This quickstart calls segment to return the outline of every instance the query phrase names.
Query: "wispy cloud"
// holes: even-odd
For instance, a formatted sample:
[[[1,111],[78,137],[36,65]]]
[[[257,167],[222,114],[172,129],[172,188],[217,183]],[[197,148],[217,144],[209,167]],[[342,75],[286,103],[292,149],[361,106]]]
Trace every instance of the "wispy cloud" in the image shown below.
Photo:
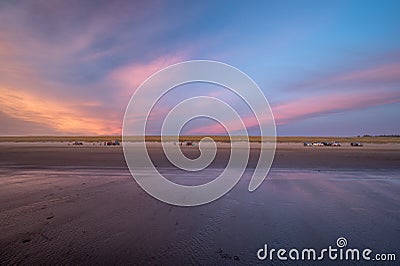
[[[276,122],[278,126],[314,117],[325,116],[329,114],[347,112],[366,109],[371,107],[389,105],[395,103],[400,103],[400,89],[398,88],[400,76],[400,64],[396,63],[387,64],[353,70],[334,75],[329,75],[323,78],[316,80],[312,79],[305,84],[312,84],[312,86],[298,97],[280,101],[272,104],[272,109]],[[226,132],[224,128],[216,122],[212,123],[211,122],[195,126],[187,129],[187,134],[225,134]],[[256,127],[260,124],[270,123],[261,117],[259,122],[253,115],[243,114],[242,121],[248,129]],[[231,98],[232,95],[217,89],[207,94],[221,99],[227,101],[227,97]],[[151,120],[156,124],[161,124],[166,114],[161,112],[154,113]],[[239,130],[241,126],[241,121],[225,121],[230,128]],[[231,104],[236,105],[235,99],[228,99]],[[170,109],[165,109],[166,113]]]
[[[45,126],[54,131],[66,134],[116,134],[121,133],[119,129],[120,125],[119,121],[114,121],[110,120],[106,121],[98,117],[89,116],[76,107],[77,104],[71,105],[70,103],[38,96],[16,90],[12,90],[4,88],[0,88],[0,104],[2,112],[12,118],[38,124]],[[95,103],[89,103],[85,102],[80,105],[85,106],[98,105]]]
[[[331,93],[327,95],[321,95],[317,96],[309,95],[304,98],[295,99],[277,104],[272,107],[278,126],[279,125],[288,123],[292,121],[297,121],[302,119],[324,115],[331,113],[335,113],[354,110],[400,102],[400,91],[381,91],[378,89],[374,91],[361,92],[357,93],[353,92],[344,93],[340,92],[336,93]]]
[[[275,121],[278,126],[312,117],[316,117],[334,113],[344,112],[354,110],[358,110],[375,106],[378,106],[395,103],[400,103],[400,91],[392,91],[382,92],[376,91],[363,94],[350,93],[342,94],[333,94],[321,96],[310,96],[306,98],[297,99],[284,102],[272,106],[272,110],[274,115]],[[247,129],[258,127],[259,123],[266,125],[271,121],[266,121],[261,117],[259,122],[253,115],[247,116],[242,117],[242,121],[225,121],[230,128],[235,129],[240,129],[240,123],[244,123]],[[189,134],[224,134],[225,132],[224,128],[220,125],[216,123],[210,123],[210,124],[194,128],[188,131]]]
[[[179,53],[181,54],[173,55],[163,56],[152,61],[147,63],[134,63],[119,67],[111,71],[107,78],[112,82],[116,82],[118,87],[124,88],[124,96],[132,94],[141,84],[143,82],[153,74],[162,69],[170,65],[183,61],[185,57],[186,57],[184,53]]]
[[[13,78],[14,83],[10,85],[4,80],[0,82],[0,111],[4,114],[12,118],[33,123],[37,123],[61,134],[121,134],[122,115],[131,94],[143,81],[156,71],[180,60],[181,57],[172,56],[159,58],[147,64],[132,64],[120,67],[110,72],[101,82],[114,85],[113,89],[106,95],[95,95],[91,98],[85,97],[75,97],[79,94],[74,93],[66,99],[60,96],[57,92],[53,93],[43,94],[42,91],[48,91],[53,84],[55,90],[58,86],[63,86],[55,83],[48,84],[34,71],[30,71],[25,66],[9,73]],[[113,105],[112,109],[107,109],[108,101],[111,100]],[[17,77],[25,77],[19,82],[15,82]],[[79,85],[75,85],[74,91],[79,90]],[[116,93],[119,97],[115,97],[110,97]],[[67,92],[64,87],[62,87],[62,92]],[[37,88],[37,86],[42,86],[42,88]]]
[[[289,91],[301,91],[304,93],[310,92],[317,93],[323,91],[344,91],[349,90],[349,88],[358,90],[363,89],[369,89],[378,85],[385,88],[389,86],[399,86],[400,82],[400,61],[393,61],[382,63],[376,62],[365,65],[360,64],[350,69],[339,71],[336,69],[326,69],[320,71],[325,71],[325,73],[315,74],[315,76],[303,77],[303,80],[287,85],[282,89]]]
[[[133,31],[128,30],[121,35],[121,29],[129,26],[132,15],[138,20],[146,20],[153,10],[157,10],[159,5],[140,11],[141,4],[132,6],[124,2],[117,5],[105,3],[95,8],[89,3],[72,2],[67,4],[59,2],[24,3],[12,5],[4,3],[0,12],[0,111],[4,120],[14,119],[21,122],[13,124],[23,125],[25,121],[28,128],[37,123],[43,129],[47,128],[48,132],[62,134],[120,134],[123,114],[130,95],[136,87],[155,71],[180,60],[180,56],[153,55],[149,61],[148,55],[121,56],[132,50],[132,35],[142,31],[147,34],[138,34],[136,38],[141,38],[140,46],[149,38],[153,38],[150,33],[154,34],[170,25],[157,22]],[[30,130],[22,127],[20,131],[15,130],[14,134],[26,133]],[[76,12],[75,5],[88,12]],[[113,63],[109,63],[110,58],[122,58]],[[0,134],[8,131],[0,129]]]

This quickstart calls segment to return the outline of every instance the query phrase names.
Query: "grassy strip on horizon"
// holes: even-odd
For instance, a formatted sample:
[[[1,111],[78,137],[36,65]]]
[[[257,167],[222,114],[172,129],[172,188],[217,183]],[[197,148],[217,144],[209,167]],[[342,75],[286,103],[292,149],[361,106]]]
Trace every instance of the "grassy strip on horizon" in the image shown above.
[[[309,136],[311,137],[303,136],[281,136],[277,137],[277,143],[292,143],[315,142],[321,141],[326,142],[334,141],[343,142],[352,142],[375,143],[400,143],[400,137],[373,136],[353,137],[327,137]],[[71,142],[75,141],[92,142],[101,142],[115,140],[122,140],[122,136],[0,136],[0,142]],[[217,142],[230,142],[229,136],[180,136],[179,140],[183,142],[186,141],[198,142],[205,137],[209,137],[213,139]],[[161,136],[145,136],[145,140],[148,142],[161,142]],[[259,136],[249,136],[250,142],[261,142],[261,137]],[[132,136],[126,138],[127,141],[138,142],[143,138]],[[233,136],[232,141],[244,141],[246,138],[242,136]],[[175,138],[166,136],[166,139],[171,141]],[[264,141],[269,141],[270,137],[264,137]]]

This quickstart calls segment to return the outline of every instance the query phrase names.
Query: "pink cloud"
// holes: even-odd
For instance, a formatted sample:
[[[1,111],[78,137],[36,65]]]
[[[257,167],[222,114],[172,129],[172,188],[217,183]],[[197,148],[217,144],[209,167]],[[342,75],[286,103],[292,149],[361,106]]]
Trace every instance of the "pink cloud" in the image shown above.
[[[12,67],[1,64],[0,69],[5,69],[12,82],[5,79],[0,82],[0,111],[11,118],[33,123],[37,123],[63,134],[77,133],[82,134],[121,134],[121,117],[117,120],[115,119],[115,110],[104,112],[104,103],[96,99],[86,100],[75,97],[67,101],[60,97],[47,94],[44,98],[41,91],[46,91],[52,86],[39,75],[24,65],[20,68]],[[127,91],[121,90],[126,94],[131,95],[132,89],[136,87],[153,73],[169,65],[181,61],[180,57],[176,56],[174,57],[163,57],[144,65],[136,64],[120,68],[112,72],[110,77],[117,80],[123,84]],[[103,111],[99,113],[93,112],[94,109]]]
[[[297,87],[309,88],[313,91],[308,94],[303,94],[300,98],[279,102],[272,105],[272,108],[277,126],[311,117],[315,117],[331,113],[342,112],[395,103],[400,103],[400,91],[396,88],[382,87],[385,82],[396,82],[400,80],[400,63],[383,64],[359,69],[317,79],[312,79]],[[215,124],[190,130],[190,134],[222,134],[223,131],[220,125]],[[243,121],[247,128],[258,126],[258,122],[254,116],[243,117]],[[381,84],[379,88],[372,90],[370,86],[362,85],[367,84],[373,85]],[[345,91],[339,88],[347,88],[352,85],[352,90]],[[325,88],[318,92],[314,92],[316,87]],[[231,128],[238,128],[238,124]],[[261,124],[267,121],[260,121]],[[231,120],[229,123],[234,124]]]
[[[310,96],[299,99],[295,99],[290,101],[278,104],[272,107],[277,124],[285,124],[291,121],[331,113],[365,108],[382,105],[396,103],[400,102],[400,92],[396,91],[381,91],[377,90],[373,92],[353,93],[331,93],[327,95]]]
[[[396,103],[400,102],[400,91],[378,91],[363,93],[349,93],[345,94],[341,93],[334,93],[327,95],[310,96],[299,99],[295,99],[277,104],[272,107],[273,114],[277,125],[283,125],[294,121],[327,114],[365,108],[382,105]],[[225,133],[220,124],[213,124],[212,125],[195,128],[187,132],[190,134],[221,134]],[[246,128],[251,128],[259,125],[257,119],[253,116],[242,117],[243,124],[245,124]],[[232,129],[240,129],[240,121],[228,121],[227,124],[229,124]],[[260,118],[260,123],[266,123],[265,119]]]
[[[351,73],[343,73],[339,75],[327,79],[328,82],[336,83],[337,82],[361,81],[396,81],[400,80],[400,63],[389,64],[376,66],[370,68],[349,72]]]
[[[225,134],[226,132],[225,128],[222,125],[213,123],[212,125],[194,128],[195,129],[188,130],[187,134],[192,135],[204,135],[202,134],[210,135],[214,135]]]
[[[104,30],[104,21],[94,21],[81,30],[68,35],[67,42],[58,42],[51,39],[41,38],[27,32],[22,22],[13,18],[21,16],[19,9],[8,12],[0,11],[0,16],[6,21],[11,22],[6,26],[0,26],[0,71],[1,75],[0,84],[0,113],[9,119],[20,121],[21,131],[14,134],[30,131],[22,126],[26,121],[26,127],[30,127],[35,123],[49,129],[49,132],[56,132],[60,134],[121,134],[122,116],[127,97],[114,97],[114,94],[126,96],[132,92],[132,84],[139,84],[156,71],[170,64],[180,61],[180,56],[161,57],[147,64],[134,64],[122,67],[112,71],[113,75],[91,81],[90,85],[56,80],[60,75],[68,78],[76,78],[68,71],[74,68],[77,62],[89,61],[101,58],[117,52],[119,47],[115,46],[105,50],[90,49]],[[111,83],[105,90],[102,88]],[[115,80],[120,86],[115,86]]]
[[[336,90],[342,90],[347,89],[351,86],[366,87],[376,86],[377,84],[381,85],[387,83],[400,82],[400,62],[395,62],[393,63],[381,64],[368,67],[361,66],[357,69],[347,71],[335,74],[326,75],[321,77],[313,77],[297,84],[292,84],[289,89],[303,90],[328,89],[332,88]]]
[[[153,74],[162,69],[170,65],[183,61],[185,56],[182,54],[173,55],[160,57],[146,64],[135,63],[118,68],[112,71],[109,75],[108,79],[116,82],[120,85],[118,86],[123,88],[124,94],[129,95],[133,93],[135,89],[139,87],[142,82],[143,82]]]

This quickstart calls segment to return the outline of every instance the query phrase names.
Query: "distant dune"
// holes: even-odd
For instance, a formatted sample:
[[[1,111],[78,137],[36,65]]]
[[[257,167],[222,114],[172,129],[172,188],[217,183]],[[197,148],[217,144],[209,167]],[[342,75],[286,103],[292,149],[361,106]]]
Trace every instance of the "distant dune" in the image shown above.
[[[276,138],[278,143],[292,143],[313,142],[322,141],[327,142],[332,141],[345,142],[343,143],[352,142],[375,143],[400,143],[400,137],[373,136],[361,137],[334,137],[302,136],[280,136]],[[112,140],[122,140],[122,136],[0,136],[0,142],[70,142],[74,141],[97,142],[102,142]],[[180,141],[190,141],[197,142],[205,137],[209,137],[213,139],[217,142],[230,142],[229,137],[225,136],[180,136]],[[161,136],[146,136],[145,139],[149,142],[161,142]],[[261,142],[261,137],[259,136],[249,136],[250,142]],[[140,141],[140,137],[131,136],[126,139],[133,142]],[[238,136],[231,138],[235,141],[244,141],[246,137]],[[264,137],[265,142],[273,139],[270,137]],[[173,137],[166,137],[167,140],[173,140]]]

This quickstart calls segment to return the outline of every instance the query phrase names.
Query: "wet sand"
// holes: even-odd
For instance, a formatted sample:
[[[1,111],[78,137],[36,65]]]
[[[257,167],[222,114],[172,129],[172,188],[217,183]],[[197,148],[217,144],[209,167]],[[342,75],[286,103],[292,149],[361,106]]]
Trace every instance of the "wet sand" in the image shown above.
[[[247,191],[250,175],[258,154],[256,145],[253,150],[248,170],[237,186],[221,199],[203,206],[188,208],[172,206],[155,200],[138,187],[130,175],[124,161],[121,147],[81,146],[68,146],[64,144],[1,144],[0,149],[0,264],[125,264],[148,265],[246,265],[253,264],[270,265],[271,261],[258,261],[256,251],[266,243],[275,248],[304,247],[323,248],[335,244],[338,237],[346,237],[351,247],[364,248],[368,247],[377,252],[398,252],[400,215],[400,149],[394,145],[373,145],[359,148],[345,147],[305,147],[294,144],[279,144],[272,170],[260,188],[251,194]],[[222,144],[216,159],[210,168],[190,178],[208,180],[222,168],[229,154],[228,149]],[[162,159],[160,147],[155,143],[149,146],[153,159],[162,173],[174,179],[180,174]],[[199,152],[195,147],[184,147],[184,152],[189,156],[195,157]],[[291,265],[314,264],[310,262],[294,261]],[[274,265],[288,264],[275,260]],[[384,265],[395,265],[385,261]]]

